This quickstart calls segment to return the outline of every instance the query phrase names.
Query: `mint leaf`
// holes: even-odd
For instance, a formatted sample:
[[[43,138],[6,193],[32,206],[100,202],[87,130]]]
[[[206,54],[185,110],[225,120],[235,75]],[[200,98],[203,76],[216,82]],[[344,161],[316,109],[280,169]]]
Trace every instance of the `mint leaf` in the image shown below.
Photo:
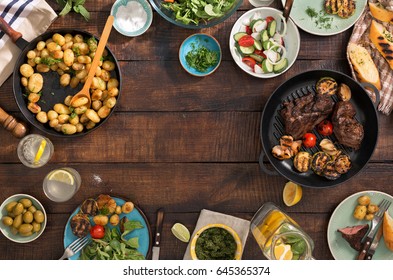
[[[68,0],[67,3],[66,2],[63,9],[59,14],[60,16],[64,16],[70,12],[72,8],[72,1],[70,0]]]
[[[80,5],[76,7],[79,7],[79,13],[83,16],[86,21],[88,21],[90,18],[90,14],[89,12],[84,6]]]

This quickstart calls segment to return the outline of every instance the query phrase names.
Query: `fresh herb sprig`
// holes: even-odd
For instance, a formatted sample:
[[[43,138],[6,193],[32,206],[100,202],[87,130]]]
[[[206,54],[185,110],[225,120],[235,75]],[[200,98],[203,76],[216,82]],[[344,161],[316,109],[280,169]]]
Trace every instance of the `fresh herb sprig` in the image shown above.
[[[193,43],[191,45],[192,50],[187,53],[185,57],[186,60],[188,65],[193,68],[200,72],[206,72],[208,68],[217,64],[219,57],[219,53],[216,51],[212,51],[207,48],[204,46],[199,44],[197,45]]]
[[[63,9],[62,10],[59,14],[60,16],[64,16],[70,12],[72,10],[77,13],[81,14],[87,22],[90,18],[90,14],[89,12],[84,6],[86,0],[56,0],[58,4],[60,4],[61,5]]]

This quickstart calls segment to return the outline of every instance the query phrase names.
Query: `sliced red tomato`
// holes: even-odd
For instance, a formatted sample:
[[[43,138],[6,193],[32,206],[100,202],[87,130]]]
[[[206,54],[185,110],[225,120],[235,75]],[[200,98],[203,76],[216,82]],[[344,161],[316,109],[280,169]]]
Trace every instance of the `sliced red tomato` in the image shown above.
[[[272,20],[273,22],[274,18],[270,16],[269,16],[265,19],[268,25]]]
[[[249,57],[244,57],[242,60],[242,62],[249,66],[254,72],[254,67],[256,63],[256,62],[253,58]]]
[[[266,58],[266,56],[263,52],[263,50],[259,50],[255,49],[254,54],[256,54],[262,56],[264,58]]]
[[[316,140],[317,142],[316,136],[312,133],[306,133],[303,137],[303,141],[302,143],[305,147],[310,148],[314,147],[316,144]]]
[[[324,136],[328,136],[332,134],[333,132],[333,125],[329,120],[325,120],[323,121],[317,125],[317,127],[318,133]]]
[[[252,33],[252,29],[248,26],[246,26],[246,33],[249,35],[253,34]]]
[[[249,47],[254,45],[254,38],[250,35],[244,35],[244,36],[240,38],[238,42],[240,46],[245,47]]]
[[[91,233],[92,238],[97,239],[102,239],[105,235],[105,228],[103,226],[99,225],[94,225],[90,230],[90,235]]]

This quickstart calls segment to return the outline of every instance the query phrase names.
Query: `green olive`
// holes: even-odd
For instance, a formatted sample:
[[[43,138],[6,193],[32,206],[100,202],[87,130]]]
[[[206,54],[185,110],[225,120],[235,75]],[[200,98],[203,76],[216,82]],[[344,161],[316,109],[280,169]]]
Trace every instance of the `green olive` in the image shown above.
[[[27,211],[26,207],[24,210],[23,208],[22,214],[25,214]]]
[[[24,207],[22,203],[17,203],[13,209],[13,211],[12,211],[15,216],[17,216],[23,213]]]
[[[13,220],[12,218],[8,216],[4,216],[2,219],[3,224],[7,226],[11,226],[13,224]]]
[[[7,212],[12,212],[14,207],[17,205],[17,202],[15,201],[8,203],[5,208]]]
[[[27,211],[27,212],[23,214],[23,220],[25,223],[29,223],[28,224],[33,222],[33,218],[34,218],[32,213],[29,211]]]
[[[17,229],[20,227],[23,221],[22,216],[22,214],[19,215],[14,218],[12,226]]]
[[[20,235],[25,237],[30,236],[34,233],[31,231],[29,232],[23,233],[19,232]]]
[[[13,235],[17,235],[18,233],[18,229],[16,229],[16,228],[12,226],[11,228],[11,232]]]
[[[33,228],[34,227],[30,224],[25,224],[27,223],[23,224],[19,227],[18,231],[20,232],[18,233],[25,234],[31,232],[32,232]]]
[[[34,214],[37,210],[35,206],[33,205],[29,207],[28,210],[29,211]]]
[[[41,224],[36,222],[33,222],[32,224],[33,228],[33,232],[37,232],[40,231],[41,227]]]
[[[22,199],[21,200],[20,198],[19,203],[22,203],[25,209],[26,208],[30,208],[28,207],[32,206],[32,201],[30,199],[24,198]]]
[[[44,220],[44,215],[42,211],[41,210],[37,210],[34,214],[34,220],[38,223],[42,223]]]
[[[12,212],[8,212],[8,216],[14,219],[15,217],[15,216]]]

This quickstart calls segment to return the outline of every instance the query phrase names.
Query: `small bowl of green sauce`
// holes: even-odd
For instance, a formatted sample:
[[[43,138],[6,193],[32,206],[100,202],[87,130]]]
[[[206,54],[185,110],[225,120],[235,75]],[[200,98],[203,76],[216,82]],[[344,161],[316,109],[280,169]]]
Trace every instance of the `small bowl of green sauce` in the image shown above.
[[[240,260],[242,253],[242,246],[241,241],[237,233],[233,229],[226,225],[222,224],[209,224],[198,231],[193,238],[191,242],[190,250],[192,259],[197,260]]]

